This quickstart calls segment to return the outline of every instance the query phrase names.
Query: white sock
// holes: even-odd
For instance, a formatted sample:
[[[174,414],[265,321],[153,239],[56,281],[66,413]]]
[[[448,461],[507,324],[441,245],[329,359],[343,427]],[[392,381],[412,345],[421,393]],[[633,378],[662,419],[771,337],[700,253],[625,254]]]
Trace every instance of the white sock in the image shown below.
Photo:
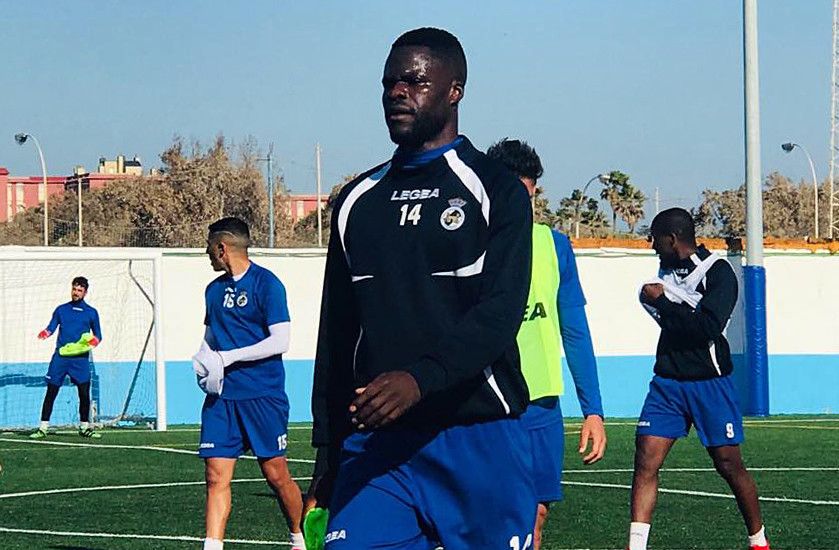
[[[651,525],[647,523],[637,522],[631,522],[629,538],[629,550],[647,550],[647,544]]]
[[[299,549],[301,550],[305,550],[305,541],[302,532],[297,533],[290,533],[290,541],[292,545],[292,549],[295,550]]]
[[[218,539],[211,538],[207,537],[209,538],[205,538],[203,550],[223,550],[223,541]]]
[[[49,421],[41,421],[40,424],[39,429],[42,431],[46,432],[48,429],[49,425]]]
[[[89,425],[89,423],[87,422],[80,422],[80,430],[82,430],[83,431],[88,429]]]
[[[768,544],[767,540],[765,536],[765,528],[763,525],[760,530],[756,533],[748,536],[749,546],[767,546]]]

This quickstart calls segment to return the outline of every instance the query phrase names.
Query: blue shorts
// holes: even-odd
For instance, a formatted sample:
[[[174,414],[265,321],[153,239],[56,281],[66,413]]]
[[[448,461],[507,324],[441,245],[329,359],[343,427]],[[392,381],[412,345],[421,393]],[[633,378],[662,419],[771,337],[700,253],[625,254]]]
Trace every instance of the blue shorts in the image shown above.
[[[49,385],[62,386],[66,377],[69,376],[72,382],[77,385],[88,383],[91,379],[91,361],[89,355],[73,357],[63,357],[56,351],[52,356],[45,379]]]
[[[637,435],[648,435],[676,439],[687,435],[691,426],[694,425],[701,443],[706,447],[712,447],[741,444],[744,439],[741,414],[737,403],[736,392],[730,376],[698,381],[681,381],[655,376],[650,383],[650,388],[638,421]]]
[[[227,400],[214,396],[207,396],[202,409],[201,434],[199,449],[199,456],[203,458],[238,458],[250,449],[258,458],[271,458],[286,455],[289,406],[287,397],[284,393],[280,396],[268,396],[245,400]]]
[[[564,426],[562,413],[558,398],[552,399],[542,399],[530,404],[522,416],[521,420],[529,434],[533,461],[533,479],[538,503],[544,503],[563,501],[562,476],[564,457]]]
[[[454,426],[438,433],[403,427],[369,433],[354,433],[344,442],[341,463],[330,506],[330,516],[326,539],[326,550],[364,549],[413,550],[430,550],[441,544],[448,550],[509,550],[515,541],[517,548],[531,547],[536,510],[536,500],[532,481],[528,434],[518,419],[505,419],[469,426]]]

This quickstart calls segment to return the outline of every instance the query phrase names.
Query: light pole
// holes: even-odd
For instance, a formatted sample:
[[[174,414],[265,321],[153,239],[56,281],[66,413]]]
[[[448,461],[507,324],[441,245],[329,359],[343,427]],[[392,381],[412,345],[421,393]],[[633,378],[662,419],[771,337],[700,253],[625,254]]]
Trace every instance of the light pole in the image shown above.
[[[814,185],[814,204],[815,208],[814,221],[814,233],[815,239],[819,239],[819,218],[818,195],[818,182],[812,158],[808,151],[802,145],[792,142],[781,144],[781,148],[787,153],[790,153],[796,147],[802,150],[802,151],[807,157],[810,167]]]
[[[30,134],[24,133],[17,133],[15,136],[15,141],[22,146],[30,138],[32,139],[37,149],[39,155],[42,171],[42,178],[44,190],[44,219],[43,232],[44,246],[49,246],[48,229],[48,192],[46,166],[42,149],[36,137]]]
[[[575,239],[579,239],[580,215],[580,209],[585,196],[585,194],[590,184],[598,179],[601,183],[605,184],[609,182],[609,175],[607,174],[600,173],[591,178],[585,185],[577,202],[575,213]]]
[[[274,201],[274,186],[272,170],[273,154],[273,142],[269,146],[269,150],[267,156],[263,158],[257,158],[258,161],[267,161],[267,182],[268,204],[268,209],[269,235],[268,244],[269,248],[273,248],[275,244],[275,224]]]

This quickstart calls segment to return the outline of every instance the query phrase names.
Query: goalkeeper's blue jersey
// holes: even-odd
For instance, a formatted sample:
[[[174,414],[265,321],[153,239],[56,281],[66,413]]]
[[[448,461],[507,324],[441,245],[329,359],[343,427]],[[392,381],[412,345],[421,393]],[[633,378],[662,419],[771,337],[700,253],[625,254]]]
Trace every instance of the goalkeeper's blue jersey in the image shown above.
[[[208,285],[205,292],[206,309],[205,322],[213,336],[208,343],[216,351],[228,351],[256,344],[269,336],[269,326],[290,321],[285,289],[280,280],[270,271],[252,262],[247,271],[238,281],[226,274],[219,277]],[[241,400],[283,393],[285,377],[282,356],[278,354],[261,360],[236,362],[225,369],[223,399]]]
[[[57,307],[54,311],[49,324],[46,328],[50,333],[54,333],[57,327],[59,330],[56,345],[56,350],[66,344],[78,341],[84,333],[91,331],[100,341],[103,339],[97,310],[82,300],[76,302],[71,301]]]

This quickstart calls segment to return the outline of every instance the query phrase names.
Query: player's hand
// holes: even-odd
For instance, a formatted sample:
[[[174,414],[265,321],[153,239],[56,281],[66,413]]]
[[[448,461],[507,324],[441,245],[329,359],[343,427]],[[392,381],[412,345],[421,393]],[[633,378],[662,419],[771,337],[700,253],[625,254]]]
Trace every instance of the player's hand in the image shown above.
[[[90,339],[89,344],[91,347],[95,347],[99,345],[100,341],[97,337],[94,336]]]
[[[199,379],[198,381],[199,385],[206,393],[216,395],[221,394],[223,386],[224,369],[221,357],[217,351],[210,350],[200,352],[193,357],[193,368]]]
[[[661,296],[664,294],[664,288],[662,284],[658,283],[651,283],[645,284],[642,288],[642,298],[644,302],[651,304]]]
[[[51,332],[45,329],[41,331],[38,335],[38,339],[40,340],[44,340],[48,338],[51,334]]]
[[[603,419],[598,415],[589,415],[584,420],[580,436],[579,453],[584,456],[582,458],[584,464],[589,465],[593,464],[602,459],[605,453],[607,441]],[[591,441],[591,451],[586,454],[589,441]]]
[[[421,394],[417,383],[411,374],[403,371],[392,371],[378,375],[367,387],[355,389],[357,396],[349,408],[352,423],[360,429],[373,429],[385,426],[395,421],[420,400]]]

